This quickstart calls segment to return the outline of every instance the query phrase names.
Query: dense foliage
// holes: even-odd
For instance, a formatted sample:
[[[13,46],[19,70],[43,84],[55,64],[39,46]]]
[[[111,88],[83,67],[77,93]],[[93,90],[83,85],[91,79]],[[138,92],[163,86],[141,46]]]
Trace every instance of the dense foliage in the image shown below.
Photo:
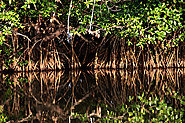
[[[65,29],[61,37],[65,43],[69,42],[67,38],[73,37],[77,34],[81,36],[87,34],[87,32],[96,36],[100,34],[102,41],[98,42],[96,49],[102,49],[104,44],[108,48],[114,49],[115,45],[119,45],[122,47],[120,42],[126,42],[126,46],[139,46],[139,50],[143,50],[149,44],[151,49],[158,47],[167,53],[168,48],[176,47],[184,41],[185,30],[184,29],[184,10],[183,8],[184,4],[183,0],[176,1],[176,0],[165,1],[159,0],[154,1],[150,0],[140,1],[142,0],[126,0],[122,1],[112,0],[64,0],[65,1],[57,0],[2,0],[0,7],[0,43],[1,47],[0,52],[3,51],[4,57],[10,58],[14,56],[15,60],[9,59],[4,62],[9,66],[17,59],[22,56],[19,54],[25,53],[26,47],[32,47],[31,51],[27,53],[30,57],[31,52],[37,43],[39,39],[45,40],[43,35],[47,35],[50,34],[50,37],[46,37],[46,41],[54,39],[59,36],[56,30],[62,25]],[[114,35],[113,41],[104,41],[103,38],[112,37],[109,35]],[[24,58],[24,65],[29,58]],[[80,44],[82,49],[85,51],[84,45]],[[66,54],[67,50],[63,50],[62,53]],[[106,42],[110,42],[110,46],[107,46]],[[56,36],[52,36],[51,33],[56,34]],[[30,60],[37,61],[32,58],[31,57]],[[21,59],[15,63],[21,62]],[[35,58],[39,56],[31,56]],[[97,39],[90,39],[95,41]],[[57,42],[56,46],[59,47]],[[29,39],[29,42],[25,41]]]

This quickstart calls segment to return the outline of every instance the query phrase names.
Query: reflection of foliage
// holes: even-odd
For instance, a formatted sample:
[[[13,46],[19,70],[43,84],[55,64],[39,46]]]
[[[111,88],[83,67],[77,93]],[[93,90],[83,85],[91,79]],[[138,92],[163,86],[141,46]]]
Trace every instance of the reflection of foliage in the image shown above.
[[[185,120],[183,117],[184,115],[185,97],[180,97],[175,91],[171,92],[169,89],[169,93],[172,94],[172,98],[177,99],[180,103],[180,108],[178,109],[171,105],[173,104],[168,104],[166,100],[164,99],[161,100],[157,97],[151,97],[147,98],[143,92],[142,96],[138,96],[138,101],[133,103],[133,98],[129,97],[129,105],[123,104],[122,107],[120,107],[119,111],[116,112],[106,108],[106,115],[105,113],[104,117],[98,117],[96,114],[95,117],[97,117],[97,121],[117,121],[122,122],[120,121],[129,122],[139,122],[137,123],[144,122],[184,122]],[[85,113],[85,114],[74,113],[73,116],[74,119],[79,119],[84,122],[91,121],[89,120],[93,117],[92,116]]]
[[[0,105],[0,123],[2,123],[6,122],[8,118],[7,119],[7,115],[6,117],[4,113],[3,112],[3,106]]]
[[[127,105],[123,106],[122,109],[123,112],[127,111],[129,115],[128,120],[128,121],[139,122],[145,122],[143,121],[152,122],[182,122],[184,121],[183,117],[184,113],[184,109],[183,111],[185,104],[184,106],[185,97],[180,98],[177,93],[173,92],[173,98],[179,100],[177,101],[181,101],[180,108],[180,109],[173,107],[172,104],[167,103],[167,100],[163,99],[164,100],[161,100],[157,97],[152,97],[146,98],[143,92],[142,96],[138,96],[139,101],[133,104],[127,108],[126,109]],[[169,92],[172,94],[170,90]]]
[[[7,121],[7,115],[6,117],[3,113],[1,114],[0,112],[0,122],[3,123]]]

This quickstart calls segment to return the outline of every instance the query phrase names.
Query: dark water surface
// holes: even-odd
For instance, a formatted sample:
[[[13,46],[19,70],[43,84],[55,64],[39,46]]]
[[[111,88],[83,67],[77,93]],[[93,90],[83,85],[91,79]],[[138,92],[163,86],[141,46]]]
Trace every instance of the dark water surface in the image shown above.
[[[76,113],[81,114],[85,114],[89,118],[94,117],[105,118],[107,114],[107,109],[115,112],[119,112],[119,108],[123,104],[129,104],[129,96],[133,98],[134,103],[140,101],[136,97],[144,93],[148,97],[157,97],[160,99],[167,98],[167,103],[171,104],[178,109],[180,103],[176,100],[171,98],[167,91],[170,90],[175,91],[179,93],[179,95],[184,95],[185,91],[185,69],[168,69],[164,70],[156,69],[151,71],[143,70],[128,71],[124,70],[118,71],[104,71],[106,70],[98,71],[74,71],[46,72],[38,73],[16,73],[11,75],[7,74],[0,74],[0,112],[2,117],[7,117],[6,121],[13,122],[73,122],[82,122],[79,119],[74,117]],[[99,121],[95,118],[86,121],[90,122],[94,122]]]

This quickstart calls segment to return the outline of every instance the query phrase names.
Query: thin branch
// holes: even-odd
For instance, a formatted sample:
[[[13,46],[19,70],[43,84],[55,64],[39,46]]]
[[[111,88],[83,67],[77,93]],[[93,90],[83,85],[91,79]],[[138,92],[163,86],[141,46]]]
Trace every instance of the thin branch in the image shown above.
[[[90,93],[86,94],[82,99],[78,100],[78,102],[77,102],[73,105],[72,105],[70,109],[74,109],[76,105],[77,106],[78,105],[88,97],[90,96]]]
[[[22,36],[26,38],[31,42],[32,41],[28,38],[29,37],[25,35],[14,31],[15,34]]]
[[[12,47],[7,43],[3,42],[3,44],[7,45],[8,47]]]
[[[71,12],[72,4],[73,1],[71,0],[69,11],[68,20],[67,24],[68,22],[67,29],[67,33],[69,37],[67,38],[68,42],[71,40],[69,28],[70,16]]]
[[[89,27],[89,32],[91,32],[91,29],[93,16],[95,4],[95,0],[94,0],[92,13],[91,17],[90,28]]]
[[[92,41],[89,41],[79,33],[77,31],[76,35],[77,35],[83,39],[86,43],[90,43]]]

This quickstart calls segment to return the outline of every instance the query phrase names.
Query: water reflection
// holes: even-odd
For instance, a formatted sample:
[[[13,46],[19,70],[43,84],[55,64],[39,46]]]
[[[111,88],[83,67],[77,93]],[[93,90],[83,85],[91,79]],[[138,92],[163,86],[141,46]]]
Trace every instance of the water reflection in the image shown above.
[[[140,94],[144,92],[146,96],[159,97],[160,100],[167,96],[168,103],[172,103],[176,106],[179,107],[179,102],[171,98],[170,95],[167,95],[167,90],[170,89],[178,92],[183,95],[185,91],[184,85],[185,83],[185,69],[169,69],[165,70],[155,69],[156,70],[149,71],[145,70],[141,71],[138,70],[134,71],[128,71],[124,70],[118,71],[97,70],[93,71],[68,71],[70,72],[63,71],[57,72],[27,73],[18,73],[10,75],[0,74],[1,78],[0,79],[0,106],[2,111],[8,118],[8,122],[18,122],[33,121],[43,122],[47,121],[60,122],[68,121],[66,122],[76,121],[74,116],[73,118],[72,115],[77,112],[80,113],[86,113],[88,117],[96,116],[97,117],[105,117],[104,113],[107,108],[111,108],[112,110],[116,111],[118,106],[128,103],[129,96],[135,97]],[[138,101],[136,97],[133,101]]]

